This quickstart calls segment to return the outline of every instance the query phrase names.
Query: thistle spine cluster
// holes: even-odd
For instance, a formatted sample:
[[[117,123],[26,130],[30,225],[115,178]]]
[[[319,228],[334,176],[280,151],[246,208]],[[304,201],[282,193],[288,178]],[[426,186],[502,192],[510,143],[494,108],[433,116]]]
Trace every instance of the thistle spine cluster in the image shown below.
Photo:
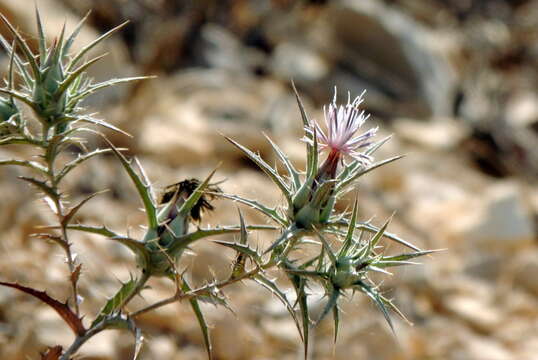
[[[354,184],[357,179],[375,169],[396,160],[399,156],[376,162],[372,156],[389,138],[374,142],[375,128],[356,136],[367,117],[358,107],[363,102],[363,94],[344,105],[338,105],[335,97],[325,110],[326,130],[309,118],[294,86],[295,93],[305,133],[303,139],[306,146],[306,169],[299,171],[274,141],[267,139],[286,172],[282,174],[254,152],[232,139],[226,138],[264,172],[283,195],[284,203],[274,208],[254,200],[223,192],[211,182],[216,171],[211,172],[203,181],[187,180],[171,186],[160,200],[141,164],[125,156],[100,132],[89,125],[122,131],[89,113],[80,104],[85,98],[106,87],[126,82],[148,79],[144,77],[123,78],[95,84],[86,74],[87,69],[103,57],[85,60],[88,52],[123,26],[119,25],[72,55],[70,51],[87,17],[66,37],[64,28],[52,45],[48,46],[40,15],[36,13],[39,49],[35,55],[14,26],[0,13],[0,18],[15,38],[12,44],[0,37],[0,42],[10,57],[6,86],[0,89],[0,145],[23,145],[39,149],[41,155],[38,161],[19,159],[0,160],[0,165],[14,165],[27,168],[31,176],[21,177],[41,193],[57,219],[57,223],[42,227],[47,231],[34,236],[53,241],[65,251],[72,291],[71,301],[62,304],[48,294],[16,283],[1,281],[0,285],[11,287],[36,297],[56,310],[77,337],[67,349],[56,346],[48,349],[46,359],[71,360],[86,341],[101,331],[120,328],[131,331],[135,337],[135,359],[142,344],[142,333],[135,321],[139,315],[177,301],[188,301],[200,326],[209,358],[212,354],[210,332],[199,302],[206,301],[227,307],[226,286],[241,281],[253,281],[272,292],[285,306],[296,325],[304,345],[305,359],[308,352],[309,329],[332,311],[336,341],[340,319],[339,302],[346,291],[361,291],[375,303],[392,329],[390,310],[404,318],[390,299],[385,297],[369,275],[373,272],[388,273],[387,268],[414,264],[411,259],[432,253],[423,250],[386,231],[390,221],[379,227],[357,220],[358,204],[356,200],[351,214],[335,211],[335,204]],[[90,196],[73,206],[68,206],[61,181],[75,168],[87,160],[107,152],[113,153],[136,189],[145,210],[147,230],[141,240],[117,233],[105,227],[95,227],[74,222],[77,212],[98,193]],[[71,250],[69,234],[73,231],[97,234],[123,245],[134,253],[139,273],[120,285],[115,295],[106,301],[90,325],[84,325],[79,307],[80,298],[78,288],[82,264],[78,263]],[[221,234],[238,234],[238,241],[213,240],[214,244],[232,249],[236,254],[227,279],[193,288],[184,274],[177,271],[176,264],[186,249],[198,241]],[[262,214],[272,225],[247,225],[240,210],[238,225],[203,228],[191,226],[199,221],[203,210],[212,210],[210,202],[215,196],[234,201]],[[130,312],[125,309],[133,297],[141,293],[151,277],[168,277],[177,290],[173,296]],[[58,156],[70,145],[82,143],[84,136],[99,136],[105,140],[109,147],[86,152],[69,162],[61,163]],[[325,290],[328,301],[320,316],[313,320],[309,307],[307,288],[314,283],[321,285]],[[285,291],[267,275],[268,269],[279,269],[288,279],[296,294],[296,303],[291,303]],[[251,231],[276,231],[278,235],[269,247],[260,249],[248,242]],[[399,243],[410,250],[398,255],[386,255],[381,245],[383,239]],[[307,259],[297,255],[297,250],[305,245],[314,248],[316,255]],[[32,110],[34,118],[28,119],[21,109],[25,106]],[[30,124],[33,120],[42,126],[38,133]],[[319,161],[324,149],[329,153],[324,161]]]

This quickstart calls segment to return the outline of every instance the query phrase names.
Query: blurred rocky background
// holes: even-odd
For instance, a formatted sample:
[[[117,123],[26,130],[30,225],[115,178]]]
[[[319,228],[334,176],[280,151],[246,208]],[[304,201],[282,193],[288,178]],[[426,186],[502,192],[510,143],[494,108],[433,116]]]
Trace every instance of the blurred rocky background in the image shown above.
[[[345,305],[340,339],[334,347],[330,319],[313,332],[311,359],[538,360],[538,141],[538,0],[318,0],[302,1],[280,0],[37,0],[51,43],[65,21],[69,31],[89,10],[93,10],[78,42],[79,47],[127,19],[130,23],[98,50],[109,55],[92,69],[92,76],[101,80],[113,77],[154,74],[159,78],[113,89],[91,100],[86,106],[135,137],[108,134],[116,145],[126,147],[141,160],[154,184],[162,187],[189,177],[203,177],[220,162],[218,177],[224,190],[274,204],[279,202],[276,188],[220,135],[227,134],[271,159],[272,155],[262,132],[276,140],[298,165],[305,163],[299,115],[289,82],[293,78],[312,117],[320,120],[322,106],[331,100],[336,85],[341,102],[367,89],[365,109],[372,114],[370,126],[379,125],[382,134],[395,134],[377,158],[407,153],[404,159],[366,176],[356,185],[362,219],[381,224],[393,211],[397,211],[390,230],[424,248],[448,249],[426,259],[421,266],[405,268],[386,280],[383,285],[415,326],[396,321],[397,337],[393,336],[376,309],[358,294]],[[54,221],[33,190],[16,178],[24,173],[17,168],[0,168],[0,278],[32,285],[63,299],[68,296],[67,272],[59,248],[29,236],[36,226]],[[220,308],[207,307],[217,360],[268,359],[302,359],[301,343],[287,311],[262,289],[248,282],[227,291],[236,314]],[[107,226],[136,236],[143,219],[134,190],[116,160],[103,155],[72,173],[67,190],[76,198],[101,189],[111,190],[88,203],[79,221]],[[53,311],[24,294],[0,287],[0,359],[36,359],[46,345],[71,343],[73,335]],[[76,252],[84,265],[81,286],[84,298],[83,309],[91,320],[106,297],[135,271],[131,255],[106,239],[73,233]],[[139,319],[147,340],[141,359],[206,359],[202,337],[188,305],[175,303]],[[228,275],[231,255],[205,241],[184,263],[199,284],[215,275]],[[128,359],[133,349],[130,334],[106,331],[83,348],[80,359]],[[35,39],[34,1],[0,0],[0,10],[28,39]],[[131,305],[132,309],[174,293],[170,281],[151,280],[151,288]],[[205,222],[230,224],[237,221],[236,205],[221,200]],[[1,158],[21,154],[21,148],[0,148]],[[256,234],[250,239],[261,244],[271,240],[270,234]],[[249,224],[264,221],[256,214],[246,213]],[[1,52],[0,66],[5,70],[9,58]],[[338,205],[345,210],[355,193]],[[91,138],[88,147],[104,146]],[[9,39],[9,33],[1,26],[0,32]]]

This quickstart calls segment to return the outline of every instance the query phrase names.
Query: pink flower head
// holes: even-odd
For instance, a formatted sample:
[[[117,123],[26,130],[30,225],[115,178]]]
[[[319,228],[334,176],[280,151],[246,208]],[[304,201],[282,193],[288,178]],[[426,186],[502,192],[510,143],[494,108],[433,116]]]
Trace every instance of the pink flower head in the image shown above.
[[[377,133],[377,128],[373,128],[361,134],[355,136],[356,133],[370,116],[365,114],[363,110],[359,110],[359,106],[363,101],[364,91],[351,102],[350,94],[348,92],[348,101],[346,105],[336,105],[336,89],[335,87],[335,94],[332,103],[324,107],[325,122],[327,130],[324,132],[317,122],[316,122],[305,130],[312,135],[315,126],[317,140],[320,151],[329,150],[329,157],[338,161],[342,161],[344,154],[351,157],[365,165],[372,163],[372,157],[357,151],[371,144],[370,139]],[[312,143],[312,139],[304,139],[310,143]]]

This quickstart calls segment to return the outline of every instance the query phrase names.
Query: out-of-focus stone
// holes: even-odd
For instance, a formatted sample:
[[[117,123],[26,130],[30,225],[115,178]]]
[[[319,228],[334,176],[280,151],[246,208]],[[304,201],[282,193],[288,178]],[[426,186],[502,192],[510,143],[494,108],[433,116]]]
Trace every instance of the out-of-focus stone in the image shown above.
[[[420,112],[441,115],[449,115],[452,107],[452,100],[455,84],[455,74],[446,57],[448,49],[452,48],[452,40],[441,34],[428,30],[413,19],[389,6],[373,0],[359,1],[348,0],[335,3],[330,9],[328,19],[339,19],[331,22],[335,37],[328,47],[328,52],[334,57],[338,57],[352,69],[381,88],[388,88],[392,94],[400,99],[399,105],[406,102],[412,113]]]
[[[491,332],[502,323],[502,315],[497,308],[490,305],[482,299],[476,297],[464,295],[455,295],[449,297],[445,300],[447,308],[458,317],[481,331],[487,332]]]
[[[523,202],[517,184],[510,181],[493,185],[487,188],[478,202],[469,202],[469,206],[453,220],[452,226],[456,236],[467,242],[492,250],[499,248],[512,248],[530,242],[535,236],[533,220]]]
[[[514,280],[516,285],[528,291],[533,294],[538,296],[538,276],[535,275],[538,274],[538,250],[522,252],[517,257],[514,261],[515,265],[515,269]]]
[[[257,67],[263,66],[266,58],[262,52],[250,47],[244,46],[234,34],[227,29],[218,25],[210,23],[204,26],[201,30],[201,40],[198,46],[198,54],[203,62],[212,67],[225,69],[234,72],[245,72],[254,70]]]
[[[244,75],[234,75],[221,70],[185,72],[171,79],[164,95],[156,101],[153,109],[140,127],[127,128],[139,138],[141,151],[158,156],[172,165],[197,164],[204,162],[215,163],[228,159],[241,159],[246,157],[221,135],[226,135],[252,150],[266,153],[270,152],[270,146],[264,137],[262,131],[278,125],[272,123],[271,116],[275,103],[284,95],[283,88],[277,83],[269,80],[261,84]]]
[[[533,92],[519,94],[513,97],[511,101],[508,102],[505,112],[507,121],[513,126],[524,127],[528,126],[538,121],[538,96]]]
[[[329,70],[328,66],[321,56],[308,47],[289,42],[282,42],[275,48],[271,66],[275,75],[285,81],[289,81],[289,79],[293,79],[299,84],[303,83],[308,84],[319,81],[328,75]]]
[[[463,140],[466,135],[466,131],[460,124],[456,123],[451,119],[440,119],[428,122],[402,118],[395,121],[394,125],[396,133],[402,138],[427,148],[438,150],[447,150],[455,148]]]
[[[469,337],[464,344],[465,349],[462,354],[462,359],[485,360],[513,360],[514,358],[510,351],[500,343],[488,338],[480,337]]]

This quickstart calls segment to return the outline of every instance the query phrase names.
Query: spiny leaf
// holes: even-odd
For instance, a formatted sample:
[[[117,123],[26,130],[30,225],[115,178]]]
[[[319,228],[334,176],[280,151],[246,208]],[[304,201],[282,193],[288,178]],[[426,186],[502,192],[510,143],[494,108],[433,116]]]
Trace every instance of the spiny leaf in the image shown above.
[[[117,132],[127,136],[132,137],[130,134],[111,124],[105,121],[95,118],[91,116],[77,116],[76,119],[78,121],[89,123],[96,125],[98,125]]]
[[[136,325],[133,319],[122,314],[118,311],[104,317],[100,323],[95,326],[101,331],[107,329],[123,329],[132,332],[135,338],[135,348],[132,360],[136,360],[138,358],[144,339],[141,331]]]
[[[140,257],[143,262],[142,266],[144,269],[148,263],[149,265],[150,259],[150,254],[148,250],[142,242],[126,237],[122,236],[110,237],[111,240],[116,241],[127,247],[136,255]]]
[[[67,226],[74,216],[83,205],[94,197],[107,191],[107,190],[103,191],[100,191],[92,194],[87,197],[75,206],[70,209],[68,213],[64,216],[61,222],[63,226]]]
[[[0,13],[0,18],[14,36],[16,40],[19,44],[31,68],[35,79],[38,80],[40,79],[40,75],[39,68],[35,59],[34,55],[26,42],[19,33],[12,25],[3,14]]]
[[[273,294],[281,301],[288,311],[294,321],[301,339],[304,341],[303,334],[301,330],[301,326],[298,319],[294,308],[287,298],[286,294],[280,290],[276,284],[272,281],[268,279],[263,275],[259,274],[253,277],[253,280],[268,290]]]
[[[181,250],[187,248],[191,244],[196,241],[203,238],[216,235],[231,233],[236,233],[242,230],[238,227],[225,226],[225,227],[208,229],[201,229],[191,233],[185,235],[178,238],[168,247],[167,252],[172,256],[177,253]],[[264,225],[251,225],[246,227],[249,230],[276,230],[275,227]]]
[[[50,186],[44,181],[38,180],[34,178],[24,177],[25,176],[20,176],[19,178],[30,183],[31,184],[35,186],[44,193],[54,199],[58,198],[59,194],[57,193],[55,189]]]
[[[305,230],[303,229],[299,229],[294,226],[290,227],[292,228],[287,228],[276,241],[274,241],[270,247],[266,250],[265,249],[264,254],[268,254],[267,253],[272,251],[273,250],[278,246],[286,241],[292,241],[292,239],[299,236],[300,234],[305,232]]]
[[[257,154],[256,154],[240,144],[225,135],[226,139],[240,150],[262,170],[277,186],[281,191],[285,197],[289,205],[292,206],[291,192],[288,186],[283,178],[270,166]]]
[[[17,99],[21,101],[30,107],[35,110],[37,110],[37,108],[34,102],[31,98],[24,94],[12,89],[8,89],[0,88],[0,93],[3,93]]]
[[[398,243],[411,249],[415,251],[421,251],[421,249],[410,243],[402,239],[396,235],[385,231],[383,236],[388,239]],[[376,233],[380,230],[378,228],[368,223],[358,222],[355,229],[366,231],[370,233]],[[344,226],[348,228],[349,224],[346,219],[341,219],[341,220],[329,222],[326,227],[335,226],[340,227]]]
[[[436,250],[429,250],[419,251],[411,253],[399,254],[400,255],[388,256],[382,257],[381,262],[399,262],[408,260],[414,258],[431,254],[436,252],[443,251],[445,250],[443,249],[438,249]]]
[[[330,261],[333,266],[336,266],[337,260],[336,256],[335,255],[327,241],[324,237],[318,230],[314,228],[314,230],[316,234],[322,243],[325,250],[326,251]]]
[[[293,286],[297,297],[296,304],[299,304],[299,309],[301,314],[302,322],[302,329],[304,349],[304,359],[306,360],[308,358],[309,336],[310,321],[307,297],[308,296],[305,289],[306,280],[298,276],[291,274],[287,274],[287,275]],[[286,263],[283,267],[287,268]]]
[[[265,137],[271,145],[275,153],[280,160],[284,165],[293,182],[294,188],[296,190],[300,188],[301,184],[300,180],[299,173],[295,168],[289,159],[276,143],[274,143],[265,133],[264,135]]]
[[[327,303],[322,312],[318,320],[316,321],[315,326],[317,326],[333,308],[333,307],[337,306],[337,302],[340,295],[340,291],[332,286],[333,285],[328,285],[330,286]],[[335,329],[335,333],[337,331],[336,327]]]
[[[76,335],[82,335],[87,331],[84,327],[81,319],[74,313],[66,303],[62,303],[51,297],[47,293],[43,291],[39,291],[32,288],[23,286],[17,283],[3,282],[0,281],[0,285],[13,288],[21,291],[25,293],[33,296],[46,304],[55,310],[62,318],[72,330]]]
[[[47,174],[47,168],[42,165],[34,161],[20,160],[12,159],[8,159],[6,160],[0,160],[0,165],[14,165],[26,167],[31,168],[29,169],[35,170],[43,174]]]
[[[212,348],[210,336],[208,327],[202,312],[198,303],[198,301],[195,297],[191,297],[189,301],[197,319],[202,332],[207,353],[210,360],[212,359]],[[185,279],[183,279],[182,284],[182,291],[186,292],[192,291]]]
[[[247,229],[244,218],[240,209],[238,207],[238,213],[240,221],[240,230],[241,228],[240,235],[240,244],[245,245],[247,244],[248,240],[248,234]]]
[[[355,200],[352,215],[349,224],[348,230],[342,246],[338,254],[338,257],[345,256],[347,256],[347,253],[351,246],[353,242],[353,236],[355,229],[358,210],[358,196]]]
[[[75,39],[78,35],[84,24],[89,16],[91,12],[92,11],[88,11],[86,14],[77,25],[71,34],[64,43],[63,47],[62,48],[62,56],[66,57]]]
[[[368,285],[362,281],[358,281],[357,284],[362,291],[372,299],[374,303],[382,313],[385,319],[389,325],[393,333],[395,334],[395,330],[391,319],[384,302],[377,290],[371,286]]]
[[[387,228],[391,221],[394,214],[383,224],[383,225],[376,234],[372,237],[368,243],[367,250],[365,256],[368,256],[376,246],[383,236]]]
[[[404,155],[398,155],[382,161],[377,162],[362,170],[363,171],[358,171],[351,174],[345,179],[339,182],[335,190],[336,193],[339,193],[345,189],[349,184],[357,179],[362,176],[380,167],[400,159],[404,157]]]
[[[59,181],[64,177],[72,170],[85,161],[88,160],[97,155],[104,154],[112,152],[112,149],[97,149],[82,155],[80,155],[75,159],[67,163],[59,172],[57,177],[57,181]],[[128,149],[122,148],[117,148],[116,151],[124,151]]]
[[[83,47],[74,57],[70,63],[67,69],[68,72],[72,70],[72,67],[76,66],[76,65],[82,58],[85,54],[98,44],[109,37],[123,27],[129,22],[125,21],[102,35],[93,41],[89,44]],[[75,31],[79,32],[78,27]]]
[[[338,342],[337,341],[338,334],[339,328],[339,310],[338,305],[335,305],[333,308],[333,312],[334,330],[334,343]]]
[[[239,243],[227,242],[225,241],[213,240],[214,243],[233,249],[236,251],[240,254],[247,256],[253,260],[256,264],[261,264],[261,255],[257,253],[257,251],[251,248],[247,245]]]
[[[39,47],[40,59],[42,63],[43,61],[45,56],[46,50],[46,40],[40,15],[37,5],[36,3],[35,5],[35,9],[38,33],[38,39]]]
[[[287,273],[299,276],[306,277],[310,277],[316,279],[322,278],[326,278],[327,277],[325,273],[320,271],[313,271],[297,269],[289,268],[284,269]]]
[[[110,238],[118,238],[122,236],[104,226],[94,226],[78,224],[69,224],[66,229],[85,232],[104,236]],[[47,229],[56,229],[60,227],[53,225],[51,226],[40,227],[42,228]]]
[[[371,155],[392,138],[392,135],[390,135],[376,142],[368,147],[364,154],[368,156]]]
[[[212,195],[218,196],[239,202],[248,206],[260,212],[269,217],[276,222],[281,225],[285,226],[287,223],[278,213],[275,209],[270,208],[254,200],[246,199],[240,196],[222,193],[216,193],[211,192]]]
[[[126,83],[130,82],[155,78],[155,76],[141,76],[137,77],[129,77],[117,79],[113,79],[103,82],[89,86],[85,90],[78,93],[75,96],[71,97],[67,107],[73,107],[80,101],[90,95],[102,89],[122,83]]]
[[[125,299],[132,297],[133,293],[137,290],[137,280],[133,278],[125,283],[123,283],[121,287],[115,295],[107,301],[100,311],[98,315],[92,323],[91,328],[97,325],[109,315],[114,313],[121,308],[124,304]]]
[[[92,65],[107,55],[107,52],[94,58],[88,61],[75,70],[68,74],[66,78],[62,82],[56,92],[57,97],[58,96],[64,93],[67,89],[76,79],[80,77],[82,73],[86,70]]]
[[[10,56],[10,62],[14,62],[18,70],[24,81],[26,86],[30,88],[32,85],[33,81],[30,76],[26,70],[22,60],[20,58],[16,53],[16,46],[17,40],[13,41],[13,45],[11,47],[6,39],[0,34],[0,44],[6,51]],[[10,90],[14,86],[9,86]]]
[[[143,202],[145,208],[146,214],[148,221],[148,226],[153,229],[157,228],[158,224],[156,210],[156,206],[154,200],[151,195],[150,185],[143,182],[141,178],[134,170],[130,162],[126,159],[124,155],[120,153],[108,139],[104,138],[105,141],[107,142],[114,153],[119,160],[133,182]]]

